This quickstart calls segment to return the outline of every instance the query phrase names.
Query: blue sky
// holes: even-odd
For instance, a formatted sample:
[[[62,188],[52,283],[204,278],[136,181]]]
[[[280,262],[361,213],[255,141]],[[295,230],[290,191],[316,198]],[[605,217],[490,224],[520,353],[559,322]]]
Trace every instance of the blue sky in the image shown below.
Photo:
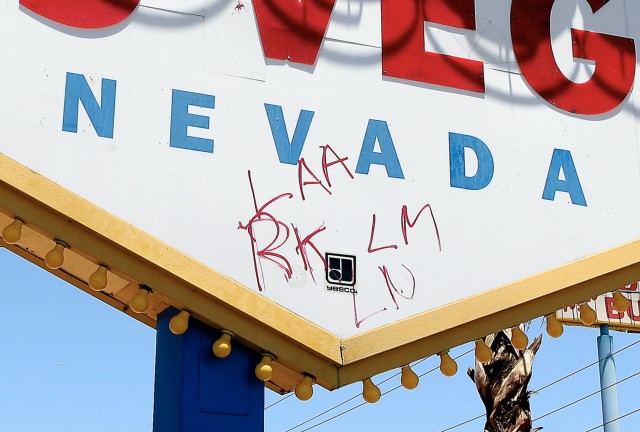
[[[4,310],[0,317],[0,431],[36,432],[47,431],[83,432],[152,431],[155,340],[155,331],[0,247],[0,290],[3,294]],[[482,414],[484,410],[472,382],[465,374],[467,368],[473,366],[473,358],[470,352],[458,359],[459,373],[450,379],[442,376],[437,369],[438,359],[429,358],[414,366],[414,370],[423,376],[417,389],[410,391],[400,388],[386,393],[378,403],[364,405],[312,429],[318,432],[389,431],[439,431]],[[265,432],[302,431],[328,418],[360,404],[360,385],[355,384],[333,392],[316,387],[314,397],[306,403],[267,391],[266,405],[276,404],[265,410]],[[597,361],[596,330],[571,326],[560,339],[545,336],[536,360],[530,390],[536,390],[581,368]],[[597,364],[531,396],[532,412],[535,419],[598,390],[599,384]],[[601,424],[600,397],[596,394],[535,422],[547,432],[586,431]],[[615,356],[619,381],[640,371],[640,344],[628,346],[640,340],[637,335],[613,332],[616,351],[629,346]],[[635,410],[640,404],[635,399],[640,381],[640,374],[619,384],[620,415]],[[372,378],[377,383],[389,379],[380,386],[383,393],[399,385],[398,370]],[[640,412],[621,419],[621,431],[636,430]],[[451,430],[459,432],[481,431],[485,420],[481,419]],[[544,331],[541,320],[535,320],[527,333],[531,339]],[[295,426],[355,396],[354,399],[302,426]],[[454,357],[472,349],[471,344],[451,349]]]

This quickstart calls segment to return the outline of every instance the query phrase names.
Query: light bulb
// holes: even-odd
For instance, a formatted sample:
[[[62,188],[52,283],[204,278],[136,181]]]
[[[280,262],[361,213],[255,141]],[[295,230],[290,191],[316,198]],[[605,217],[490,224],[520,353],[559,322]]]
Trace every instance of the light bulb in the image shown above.
[[[616,311],[620,313],[623,313],[629,310],[630,302],[627,297],[625,297],[618,289],[613,295],[613,306]]]
[[[269,354],[263,354],[262,359],[255,369],[255,374],[258,379],[262,381],[268,381],[272,379],[273,374],[273,370],[272,363],[273,357]]]
[[[551,314],[546,317],[547,322],[546,327],[547,332],[549,336],[556,338],[560,337],[563,333],[563,326],[561,322],[556,318],[555,314]]]
[[[480,339],[475,342],[475,356],[476,360],[483,364],[489,362],[493,357],[493,353],[490,347],[488,347],[484,340]]]
[[[401,383],[404,388],[409,390],[413,390],[418,386],[419,382],[419,378],[417,374],[408,365],[401,368]]]
[[[129,303],[131,310],[137,313],[141,313],[145,311],[148,307],[149,303],[149,290],[145,288],[141,287],[138,291],[131,299]]]
[[[440,370],[442,374],[448,377],[454,376],[457,373],[458,367],[456,363],[450,356],[447,350],[438,354],[440,357],[441,362],[440,365]]]
[[[64,251],[67,245],[63,242],[57,240],[55,245],[45,256],[45,263],[49,268],[54,269],[58,269],[63,266],[64,260]]]
[[[169,328],[172,333],[177,335],[181,335],[185,333],[188,329],[188,324],[190,315],[188,311],[183,310],[173,317],[171,319],[169,323]]]
[[[104,265],[99,265],[96,271],[90,276],[88,281],[90,288],[96,291],[102,291],[106,286],[108,281],[107,278],[107,267],[103,266]]]
[[[231,351],[232,351],[231,340],[233,333],[227,330],[223,330],[220,338],[215,341],[212,346],[212,350],[215,356],[219,358],[225,358],[230,355]]]
[[[310,399],[313,395],[313,377],[305,374],[300,382],[296,385],[295,390],[295,394],[298,399],[302,401],[306,401]]]
[[[579,308],[579,319],[583,324],[588,326],[592,325],[596,322],[597,318],[596,312],[586,303],[583,303]]]
[[[378,402],[381,396],[381,392],[379,388],[372,382],[370,378],[368,378],[362,381],[363,385],[363,390],[362,394],[365,401],[369,403],[374,403]]]
[[[10,244],[14,244],[18,242],[21,238],[23,221],[16,218],[13,222],[5,227],[2,232],[2,237],[6,243]]]
[[[519,350],[525,350],[528,345],[528,338],[526,334],[518,327],[520,326],[516,326],[512,328],[512,335],[511,340],[513,347]]]

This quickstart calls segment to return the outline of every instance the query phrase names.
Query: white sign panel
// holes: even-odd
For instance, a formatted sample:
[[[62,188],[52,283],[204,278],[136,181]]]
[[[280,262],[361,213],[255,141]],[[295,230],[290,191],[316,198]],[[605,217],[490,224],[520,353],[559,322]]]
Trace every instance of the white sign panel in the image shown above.
[[[99,29],[83,27],[64,14],[50,20],[37,1],[0,0],[0,95],[0,152],[227,276],[341,337],[349,337],[568,263],[640,237],[640,180],[635,93],[636,40],[640,35],[640,3],[617,0],[593,8],[586,0],[554,1],[494,0],[424,2],[427,10],[413,11],[414,1],[339,0],[326,12],[312,0],[283,1],[282,11],[269,10],[267,1],[193,1],[171,11],[173,1],[144,1],[119,22]],[[320,34],[316,56],[311,40]]]

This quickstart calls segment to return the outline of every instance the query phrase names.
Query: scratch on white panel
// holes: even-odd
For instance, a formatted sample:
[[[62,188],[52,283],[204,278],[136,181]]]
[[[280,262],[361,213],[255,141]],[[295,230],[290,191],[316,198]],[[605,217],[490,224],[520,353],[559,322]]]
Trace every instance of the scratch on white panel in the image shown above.
[[[140,6],[138,7],[154,10],[165,12],[174,13],[184,15],[192,16],[196,16],[204,18],[204,14],[196,12],[172,10],[158,7],[156,7],[145,5],[140,4]]]

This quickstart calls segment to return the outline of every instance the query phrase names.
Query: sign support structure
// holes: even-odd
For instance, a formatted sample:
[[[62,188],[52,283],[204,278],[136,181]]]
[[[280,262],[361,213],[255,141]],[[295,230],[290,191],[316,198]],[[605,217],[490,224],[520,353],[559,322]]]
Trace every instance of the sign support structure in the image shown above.
[[[616,381],[616,372],[615,361],[613,355],[613,338],[609,333],[608,325],[600,325],[600,335],[597,339],[600,380],[602,411],[604,432],[620,432],[619,420],[617,388]]]
[[[169,328],[169,320],[179,312],[174,308],[169,308],[158,315],[153,424],[153,432],[197,432],[205,430],[220,432],[234,431],[253,432],[262,432],[264,428],[264,383],[256,378],[253,370],[259,359],[259,355],[238,343],[234,344],[232,352],[224,359],[216,358],[211,351],[212,343],[220,336],[218,332],[194,319],[189,321],[189,330],[181,335],[174,335]]]

